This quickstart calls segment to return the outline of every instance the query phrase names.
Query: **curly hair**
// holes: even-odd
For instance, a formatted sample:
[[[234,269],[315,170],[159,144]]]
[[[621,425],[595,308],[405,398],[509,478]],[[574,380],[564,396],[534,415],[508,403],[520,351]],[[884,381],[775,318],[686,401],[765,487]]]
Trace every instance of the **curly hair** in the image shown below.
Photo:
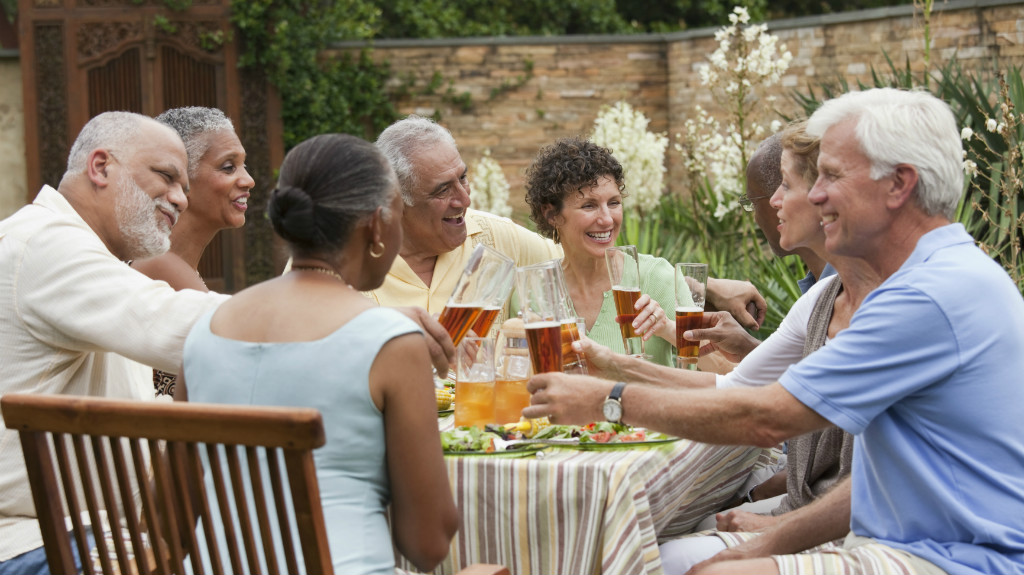
[[[530,218],[537,226],[538,233],[558,243],[557,231],[550,221],[560,214],[570,193],[582,194],[585,190],[595,187],[601,177],[607,176],[613,179],[619,191],[625,196],[623,168],[609,150],[581,137],[571,137],[557,140],[554,144],[542,148],[526,173],[526,201],[531,210]]]

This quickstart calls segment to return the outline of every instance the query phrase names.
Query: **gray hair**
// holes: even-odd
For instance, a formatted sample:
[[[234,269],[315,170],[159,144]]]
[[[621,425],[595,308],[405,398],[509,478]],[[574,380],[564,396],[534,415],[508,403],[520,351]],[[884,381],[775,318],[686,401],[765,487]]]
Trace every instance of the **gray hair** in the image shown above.
[[[924,90],[907,91],[890,88],[879,88],[860,92],[851,92],[826,102],[810,117],[806,133],[819,138],[831,127],[848,119],[856,119],[855,133],[861,149],[871,164],[870,177],[876,180],[892,173],[897,165],[903,163],[914,166],[919,174],[915,197],[917,203],[927,215],[943,215],[952,221],[963,190],[962,145],[955,117],[947,104]]]
[[[102,113],[89,120],[79,133],[69,153],[67,165],[67,175],[86,171],[89,154],[96,149],[105,148],[113,149],[122,148],[134,141],[144,123],[154,121],[153,119],[143,115],[130,112],[116,111]]]
[[[394,123],[382,132],[375,143],[391,164],[398,178],[400,192],[406,205],[414,205],[412,191],[418,182],[411,157],[418,151],[431,148],[439,143],[446,143],[457,149],[456,141],[448,130],[430,119],[412,114],[407,117]]]
[[[211,144],[205,136],[211,133],[225,130],[234,132],[234,128],[230,119],[220,109],[204,107],[182,107],[168,110],[158,115],[155,119],[172,128],[176,131],[184,142],[188,158],[188,177],[195,178],[200,160],[209,149]]]
[[[781,157],[783,150],[781,142],[781,134],[776,133],[761,142],[749,160],[749,166],[754,168],[754,178],[761,187],[764,192],[770,195],[781,185],[782,178],[781,169]]]

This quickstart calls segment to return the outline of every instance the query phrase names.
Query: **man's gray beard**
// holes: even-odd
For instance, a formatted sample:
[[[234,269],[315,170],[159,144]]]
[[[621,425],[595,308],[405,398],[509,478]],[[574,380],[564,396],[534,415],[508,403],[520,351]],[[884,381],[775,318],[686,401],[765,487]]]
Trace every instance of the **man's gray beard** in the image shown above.
[[[115,213],[118,221],[119,229],[126,244],[125,260],[145,259],[166,253],[170,246],[169,231],[163,231],[155,213],[155,208],[165,202],[150,197],[136,182],[132,177],[125,173],[121,179],[120,191],[115,202]]]

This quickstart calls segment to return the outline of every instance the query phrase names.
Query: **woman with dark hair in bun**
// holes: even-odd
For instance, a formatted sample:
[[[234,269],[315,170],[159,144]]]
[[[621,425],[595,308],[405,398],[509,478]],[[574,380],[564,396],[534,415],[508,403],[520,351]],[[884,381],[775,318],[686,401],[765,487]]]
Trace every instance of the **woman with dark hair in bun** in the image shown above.
[[[183,378],[175,399],[217,403],[313,407],[322,412],[328,443],[315,454],[332,559],[337,573],[394,573],[393,545],[421,571],[431,571],[447,554],[450,541],[459,524],[444,465],[436,419],[436,403],[427,346],[418,325],[393,309],[380,308],[359,293],[380,286],[401,244],[403,205],[392,168],[375,146],[351,135],[319,135],[296,146],[286,157],[267,209],[274,229],[289,245],[294,264],[288,273],[245,289],[197,322],[185,345]]]

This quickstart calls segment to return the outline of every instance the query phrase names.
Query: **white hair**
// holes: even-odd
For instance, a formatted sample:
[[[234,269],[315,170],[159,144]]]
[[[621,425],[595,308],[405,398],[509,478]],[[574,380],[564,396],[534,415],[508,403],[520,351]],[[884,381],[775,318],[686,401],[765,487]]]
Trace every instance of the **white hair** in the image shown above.
[[[79,133],[69,153],[67,168],[67,174],[83,173],[86,169],[89,154],[94,150],[103,148],[110,149],[129,147],[137,136],[143,123],[155,121],[147,116],[130,112],[117,111],[102,113],[89,120]]]
[[[182,107],[168,110],[158,115],[155,119],[167,125],[176,131],[184,142],[188,158],[188,172],[189,178],[194,178],[197,174],[198,166],[200,160],[210,148],[211,143],[206,136],[211,133],[222,131],[235,131],[230,119],[220,109],[204,107]]]
[[[412,156],[420,150],[430,149],[440,143],[446,143],[457,149],[454,138],[448,130],[430,119],[413,114],[396,122],[383,131],[375,142],[377,146],[391,164],[398,178],[400,192],[406,205],[413,205],[412,190],[416,187],[417,179],[412,160]]]
[[[892,173],[898,164],[909,164],[916,168],[918,175],[915,198],[919,206],[928,215],[943,215],[952,220],[963,190],[962,146],[955,118],[948,105],[938,98],[923,90],[908,91],[891,88],[880,88],[859,92],[851,92],[826,102],[809,118],[806,133],[821,138],[829,128],[849,119],[856,119],[855,133],[861,149],[871,163],[870,177],[876,180]]]

